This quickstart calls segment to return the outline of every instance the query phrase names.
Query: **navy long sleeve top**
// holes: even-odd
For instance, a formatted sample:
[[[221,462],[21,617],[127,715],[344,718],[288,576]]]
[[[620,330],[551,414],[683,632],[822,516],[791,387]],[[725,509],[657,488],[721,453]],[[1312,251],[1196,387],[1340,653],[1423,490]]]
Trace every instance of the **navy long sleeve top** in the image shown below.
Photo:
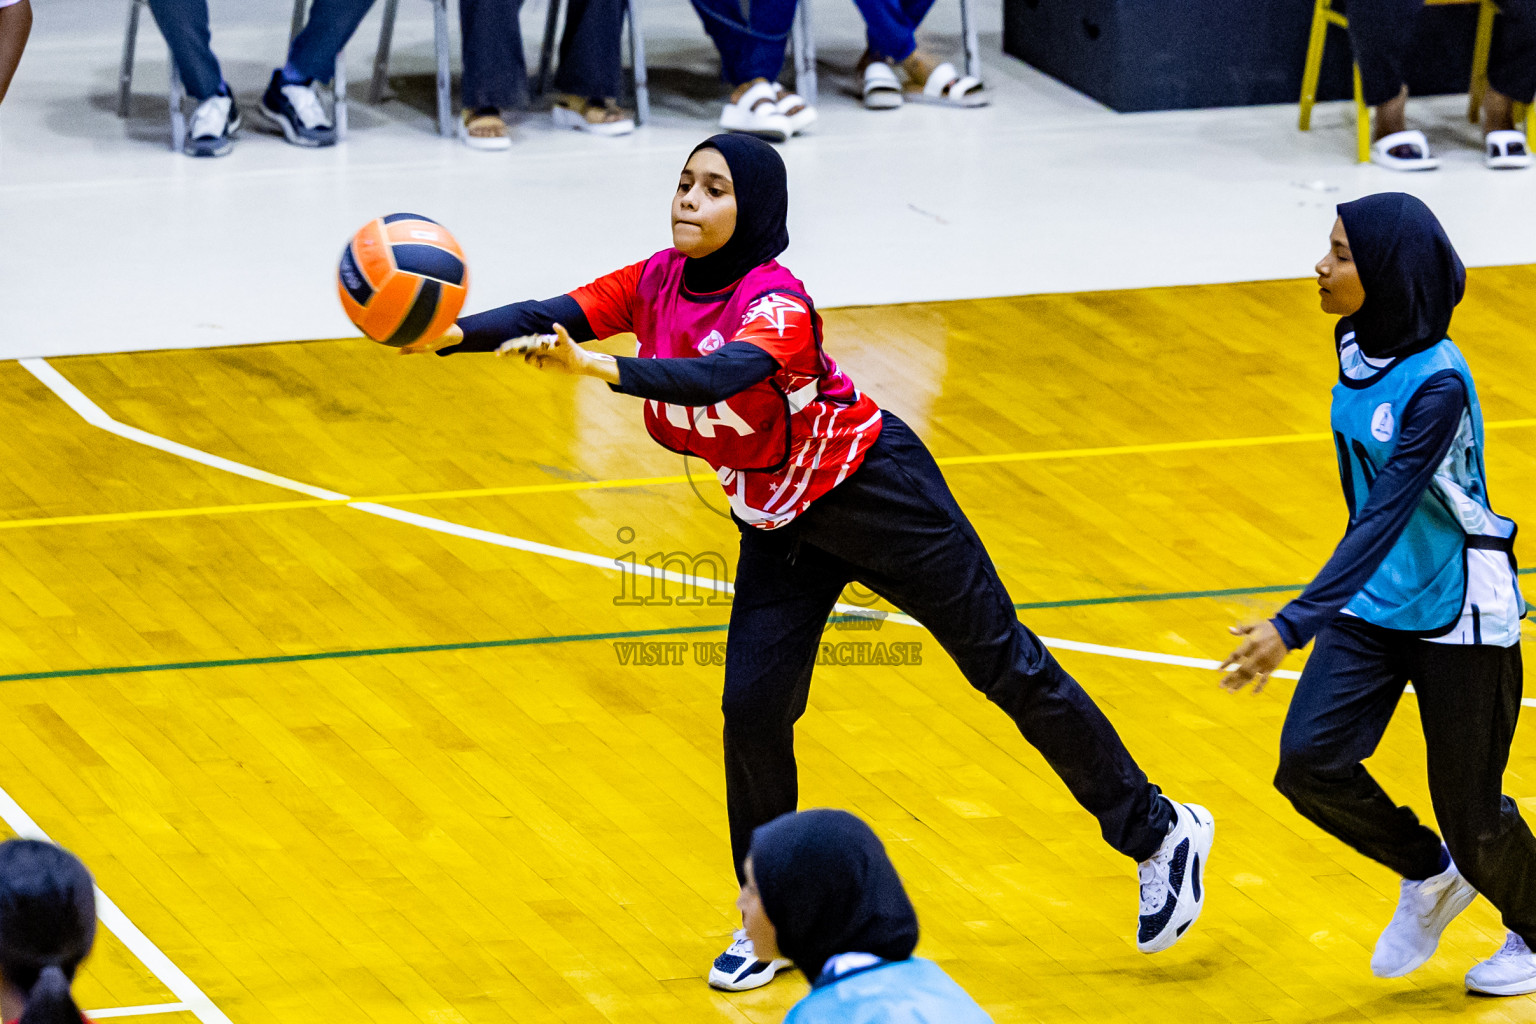
[[[609,387],[618,392],[684,406],[703,406],[722,401],[773,375],[779,366],[771,354],[749,342],[730,342],[708,355],[695,358],[646,359],[618,357],[619,383]],[[511,338],[551,332],[557,322],[578,342],[594,340],[595,335],[581,306],[568,294],[545,300],[519,302],[462,318],[457,322],[465,336],[460,344],[437,350],[440,356],[469,352],[490,352]]]
[[[1302,647],[1353,598],[1375,573],[1403,533],[1455,438],[1468,400],[1465,384],[1454,371],[1444,371],[1429,378],[1410,399],[1403,414],[1398,445],[1370,488],[1369,498],[1322,569],[1300,596],[1289,603],[1271,620],[1289,650]]]

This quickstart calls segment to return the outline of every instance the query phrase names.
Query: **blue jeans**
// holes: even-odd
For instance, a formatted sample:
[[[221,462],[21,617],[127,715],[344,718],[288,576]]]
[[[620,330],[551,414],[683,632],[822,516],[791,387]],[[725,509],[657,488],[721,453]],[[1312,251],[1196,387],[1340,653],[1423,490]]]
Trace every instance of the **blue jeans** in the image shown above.
[[[1103,839],[1120,852],[1141,861],[1155,853],[1172,822],[1173,809],[1139,767],[1102,711],[1017,616],[1011,599],[979,537],[955,501],[929,451],[905,423],[886,410],[881,433],[857,470],[790,524],[772,532],[744,526],[727,642],[723,704],[726,790],[731,839],[739,880],[754,828],[797,808],[798,788],[793,725],[806,709],[810,682],[830,613],[847,583],[856,581],[921,622],[973,686],[1012,719],[1025,739],[1041,753],[1081,806],[1098,819]]]
[[[198,101],[217,95],[224,84],[218,60],[212,50],[207,0],[148,0],[151,11],[166,41],[188,93]],[[290,45],[287,60],[307,78],[328,82],[333,77],[336,58],[372,5],[373,0],[314,0],[306,26]]]
[[[866,23],[868,47],[876,58],[900,61],[910,56],[916,49],[916,29],[933,5],[934,0],[854,0]]]
[[[706,31],[720,52],[723,80],[734,86],[759,78],[776,81],[783,67],[788,38],[797,0],[751,0],[749,17],[744,20],[738,0],[692,0]]]
[[[528,97],[528,81],[518,14],[523,0],[460,0],[463,64],[462,104],[468,109],[523,106]],[[618,97],[621,83],[621,39],[625,0],[569,0],[554,82],[555,90],[594,99]]]

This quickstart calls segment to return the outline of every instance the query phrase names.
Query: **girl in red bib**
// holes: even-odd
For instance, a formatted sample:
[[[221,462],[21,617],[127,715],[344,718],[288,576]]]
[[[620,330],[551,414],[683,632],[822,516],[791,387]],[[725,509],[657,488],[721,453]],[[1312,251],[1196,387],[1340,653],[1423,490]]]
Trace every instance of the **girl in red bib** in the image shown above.
[[[17,838],[0,844],[0,1011],[10,1024],[82,1024],[83,1019],[71,993],[71,983],[78,967],[92,949],[96,927],[94,884],[89,872],[76,857],[53,843]]]
[[[541,368],[597,377],[621,393],[642,398],[647,431],[663,447],[702,458],[717,470],[742,539],[727,646],[723,705],[727,802],[738,883],[755,828],[795,809],[799,797],[792,730],[805,708],[822,632],[844,587],[856,581],[921,621],[955,660],[969,682],[1005,711],[1098,822],[1107,843],[1140,863],[1139,949],[1155,953],[1183,936],[1203,907],[1203,872],[1215,826],[1202,807],[1173,803],[1149,782],[1101,711],[1016,616],[1012,599],[926,448],[905,423],[861,393],[823,349],[821,321],[804,285],[775,260],[788,245],[786,173],[773,147],[745,135],[716,135],[692,151],[672,200],[673,247],[570,293],[542,302],[524,302],[464,318],[445,337],[413,348],[448,353],[498,350],[513,339],[554,330],[554,342],[524,357]],[[788,960],[760,960],[743,931],[709,972],[711,985],[735,991],[765,985]],[[636,358],[617,358],[585,351],[576,343],[627,332],[640,339]]]

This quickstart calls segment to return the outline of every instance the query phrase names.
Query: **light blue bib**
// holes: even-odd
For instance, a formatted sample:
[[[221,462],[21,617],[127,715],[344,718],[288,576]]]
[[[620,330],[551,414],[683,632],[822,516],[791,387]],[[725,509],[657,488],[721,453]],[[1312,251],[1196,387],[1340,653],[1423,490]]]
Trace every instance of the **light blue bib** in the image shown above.
[[[1512,550],[1517,524],[1494,513],[1489,502],[1483,458],[1483,424],[1475,386],[1463,356],[1449,338],[1424,351],[1384,364],[1364,359],[1350,333],[1340,343],[1341,378],[1334,387],[1331,419],[1344,492],[1352,524],[1365,506],[1376,478],[1396,449],[1402,416],[1413,395],[1431,376],[1449,369],[1461,378],[1468,397],[1455,440],[1404,531],[1379,568],[1343,610],[1382,627],[1433,637],[1449,634],[1466,618],[1474,634],[1459,642],[1507,643],[1518,639],[1518,620],[1526,610],[1519,593]],[[1490,564],[1509,576],[1491,584],[1502,596],[1497,609],[1480,608],[1469,594],[1469,555],[1476,558],[1475,574],[1481,580]],[[1488,637],[1483,636],[1485,614],[1499,620],[1487,622]],[[1506,637],[1512,623],[1515,637]]]

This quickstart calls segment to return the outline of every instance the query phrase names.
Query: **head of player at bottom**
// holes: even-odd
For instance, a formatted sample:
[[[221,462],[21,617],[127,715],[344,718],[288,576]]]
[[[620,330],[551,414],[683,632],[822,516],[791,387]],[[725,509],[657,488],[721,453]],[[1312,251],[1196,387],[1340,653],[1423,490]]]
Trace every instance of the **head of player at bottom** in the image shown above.
[[[90,874],[76,856],[49,842],[16,838],[0,844],[0,1010],[4,1020],[26,1024],[80,1024],[82,1018],[71,992],[71,983],[80,964],[92,950],[96,928],[94,885]]]
[[[812,984],[811,992],[789,1012],[785,1024],[836,1024],[856,1018],[944,1020],[953,1024],[983,1024],[991,1019],[936,963],[912,956],[920,932],[913,907],[881,841],[867,824],[847,811],[817,809],[786,814],[755,830],[738,904],[746,931],[759,957],[790,959]]]

